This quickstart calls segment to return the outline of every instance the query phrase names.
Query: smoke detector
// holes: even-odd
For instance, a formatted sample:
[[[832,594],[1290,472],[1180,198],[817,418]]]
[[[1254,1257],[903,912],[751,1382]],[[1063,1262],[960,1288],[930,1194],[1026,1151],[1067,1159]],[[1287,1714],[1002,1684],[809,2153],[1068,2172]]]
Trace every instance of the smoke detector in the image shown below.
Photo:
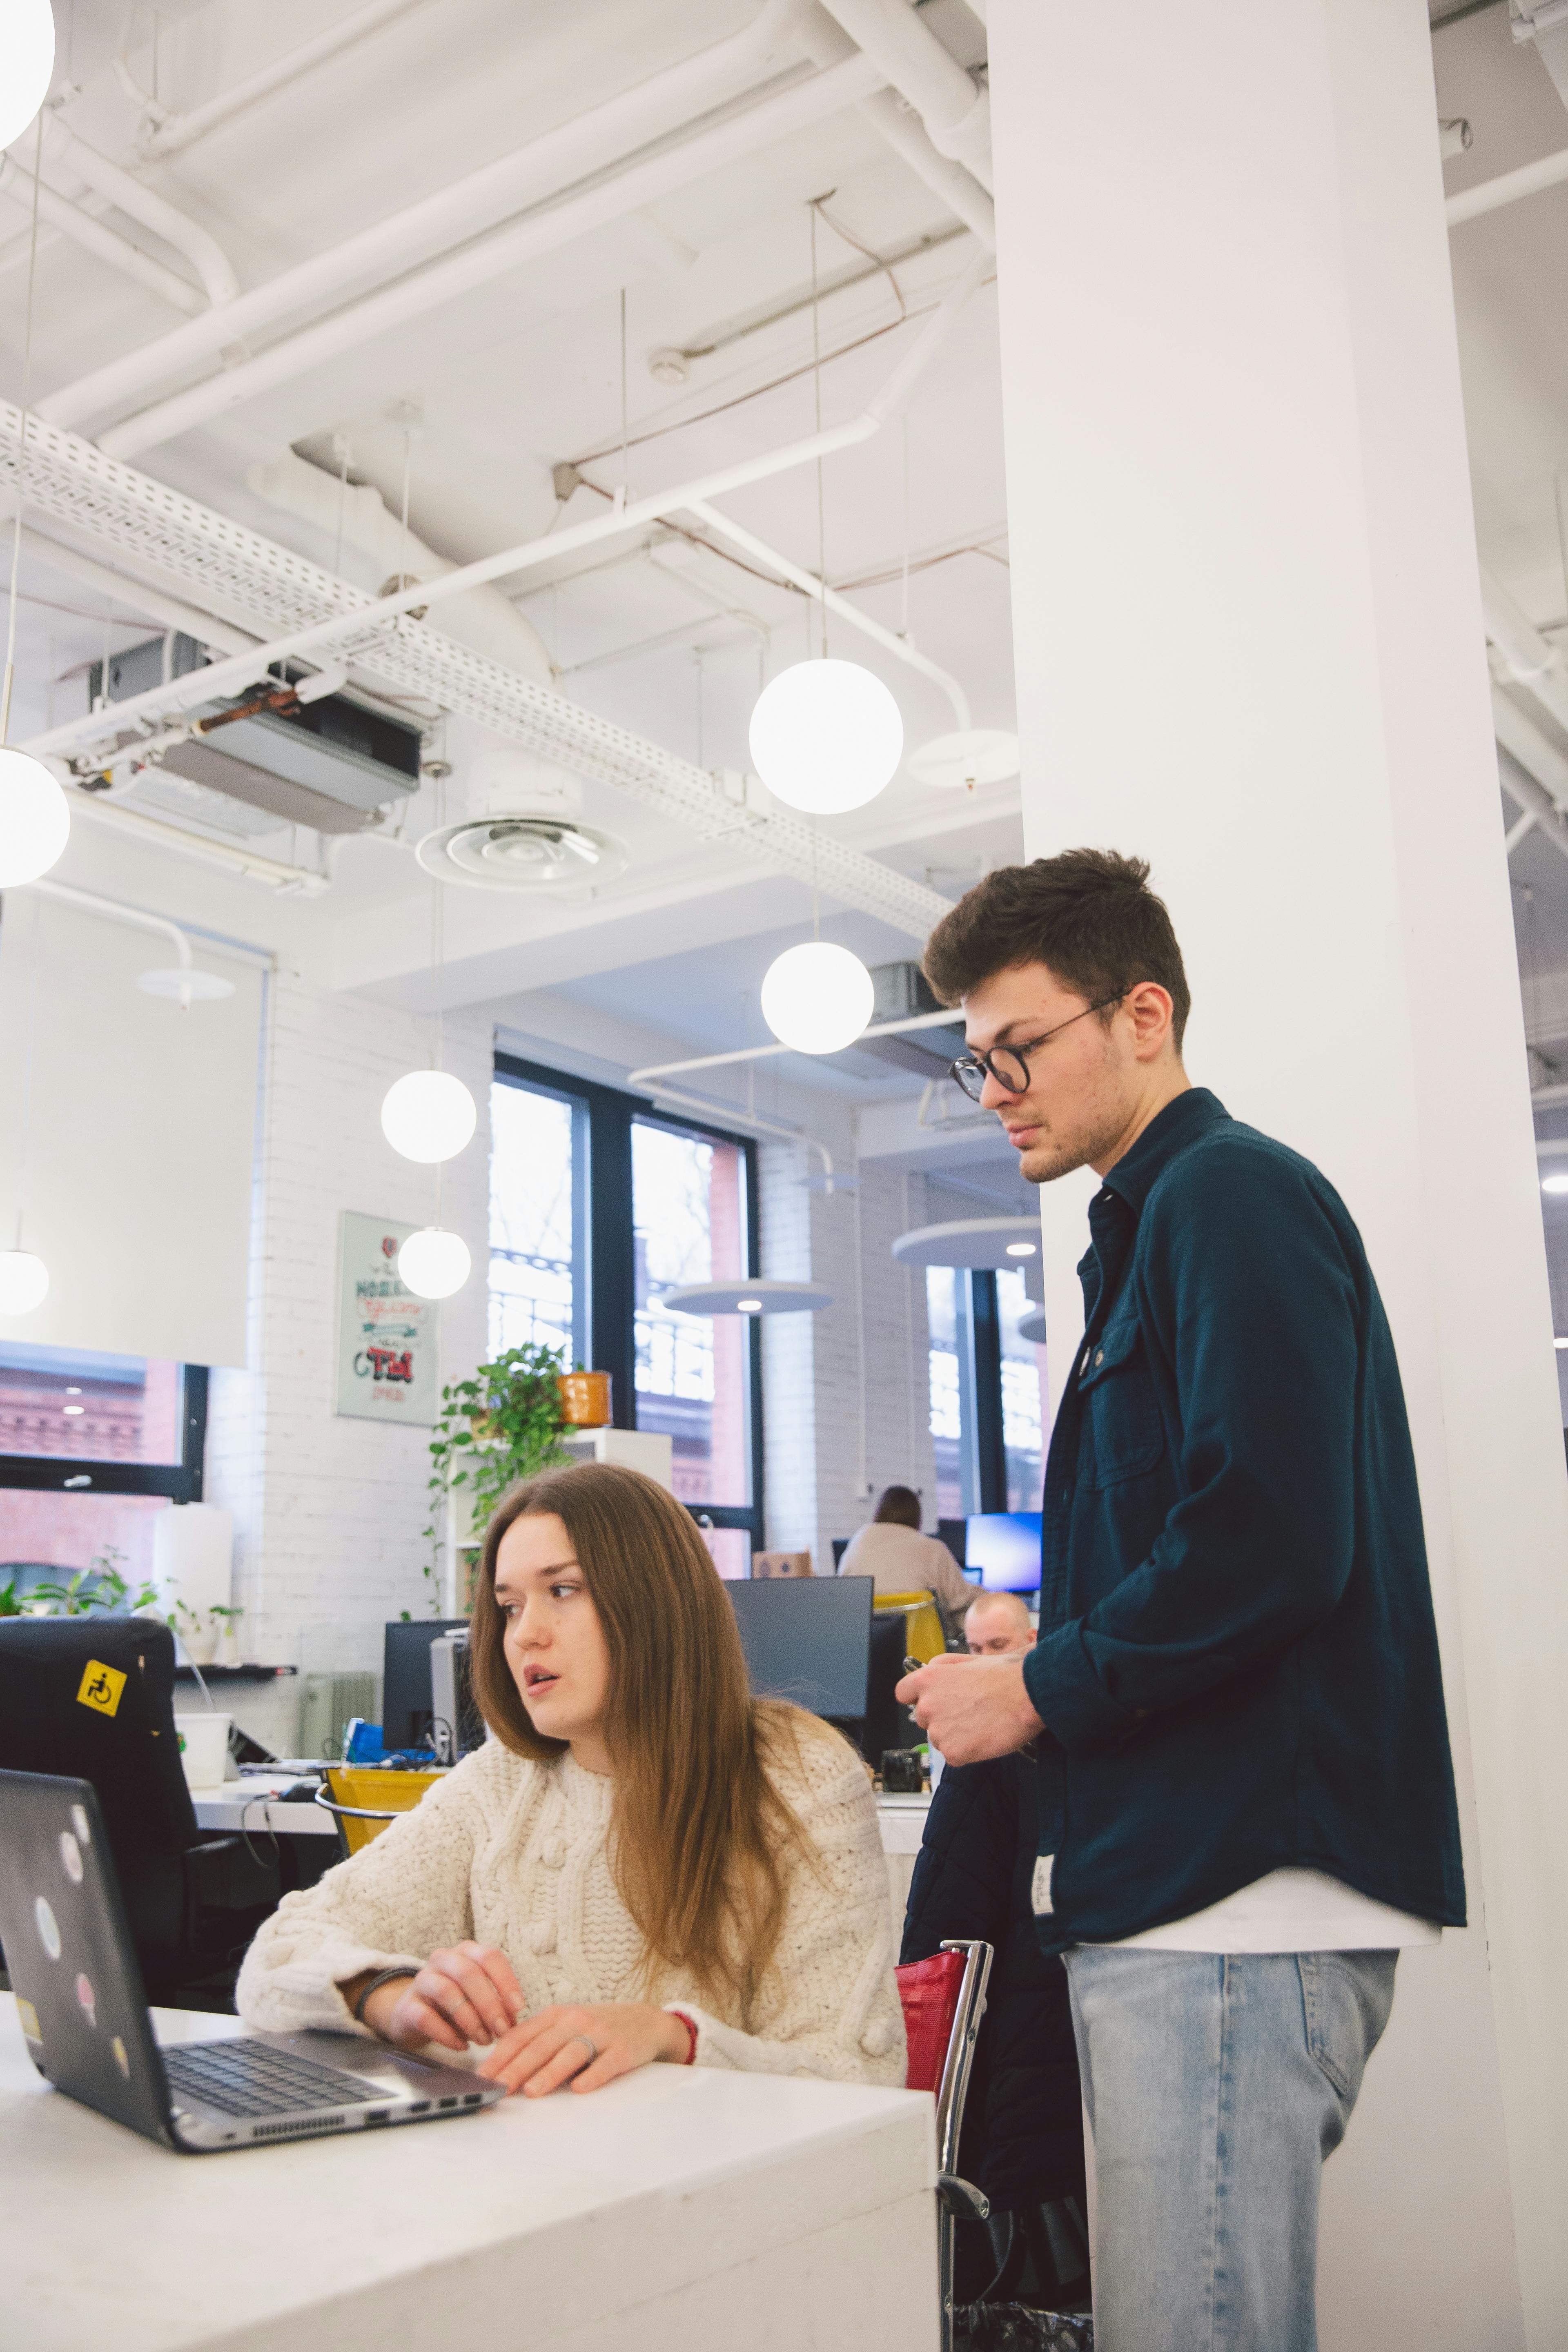
[[[627,864],[626,851],[610,836],[562,814],[497,814],[462,820],[426,835],[416,847],[417,863],[440,880],[513,892],[565,891],[600,886],[619,875]]]

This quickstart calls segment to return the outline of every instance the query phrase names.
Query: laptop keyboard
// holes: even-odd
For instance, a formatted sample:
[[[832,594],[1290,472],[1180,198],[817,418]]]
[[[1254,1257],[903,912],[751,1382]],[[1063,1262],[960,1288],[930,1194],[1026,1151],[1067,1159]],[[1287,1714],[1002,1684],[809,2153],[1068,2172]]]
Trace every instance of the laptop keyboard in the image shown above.
[[[341,2108],[346,2102],[360,2104],[377,2095],[376,2087],[356,2075],[246,2038],[163,2048],[161,2053],[171,2089],[177,2096],[198,2100],[229,2116],[245,2118]]]

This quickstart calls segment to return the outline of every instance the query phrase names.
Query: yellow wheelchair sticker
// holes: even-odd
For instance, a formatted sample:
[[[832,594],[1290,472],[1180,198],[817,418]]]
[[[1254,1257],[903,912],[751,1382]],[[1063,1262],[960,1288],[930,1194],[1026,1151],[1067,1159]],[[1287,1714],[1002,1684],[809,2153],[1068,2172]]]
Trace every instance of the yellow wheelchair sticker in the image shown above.
[[[30,2001],[19,1996],[16,2000],[16,2010],[25,2037],[29,2041],[42,2046],[42,2038],[36,2009]]]
[[[77,1702],[101,1715],[112,1717],[117,1711],[126,1681],[124,1673],[100,1662],[89,1658],[77,1694]]]

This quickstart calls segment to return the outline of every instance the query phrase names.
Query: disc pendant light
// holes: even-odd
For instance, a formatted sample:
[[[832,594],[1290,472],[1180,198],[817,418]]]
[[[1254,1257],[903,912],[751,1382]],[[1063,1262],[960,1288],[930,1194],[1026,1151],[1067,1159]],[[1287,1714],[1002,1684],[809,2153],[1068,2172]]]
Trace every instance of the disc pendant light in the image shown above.
[[[828,941],[809,940],[785,950],[772,963],[761,985],[761,1010],[769,1027],[780,1043],[799,1052],[818,1055],[838,1052],[853,1042],[867,1026],[874,1008],[875,988],[868,970],[853,952]]]
[[[903,725],[897,700],[881,679],[857,663],[824,656],[799,663],[779,673],[763,689],[752,713],[748,740],[757,774],[779,801],[807,814],[840,814],[864,805],[886,786],[897,771],[903,751]]]

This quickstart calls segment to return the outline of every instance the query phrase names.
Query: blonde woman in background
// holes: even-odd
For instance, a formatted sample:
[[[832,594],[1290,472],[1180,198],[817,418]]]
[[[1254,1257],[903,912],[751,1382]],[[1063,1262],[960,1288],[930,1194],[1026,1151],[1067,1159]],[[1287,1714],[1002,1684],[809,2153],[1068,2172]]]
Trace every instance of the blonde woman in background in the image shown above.
[[[499,1506],[484,1544],[470,1636],[473,1689],[493,1736],[372,1843],[307,1891],[287,1896],[247,1954],[237,1990],[240,2016],[260,2030],[351,2027],[404,2047],[484,2048],[479,2071],[531,2095],[592,2089],[658,2061],[901,2086],[906,2065],[885,1870],[872,1795],[862,1764],[837,1732],[791,1706],[751,1698],[735,1615],[690,1517],[664,1488],[624,1468],[591,1464],[541,1475]]]

